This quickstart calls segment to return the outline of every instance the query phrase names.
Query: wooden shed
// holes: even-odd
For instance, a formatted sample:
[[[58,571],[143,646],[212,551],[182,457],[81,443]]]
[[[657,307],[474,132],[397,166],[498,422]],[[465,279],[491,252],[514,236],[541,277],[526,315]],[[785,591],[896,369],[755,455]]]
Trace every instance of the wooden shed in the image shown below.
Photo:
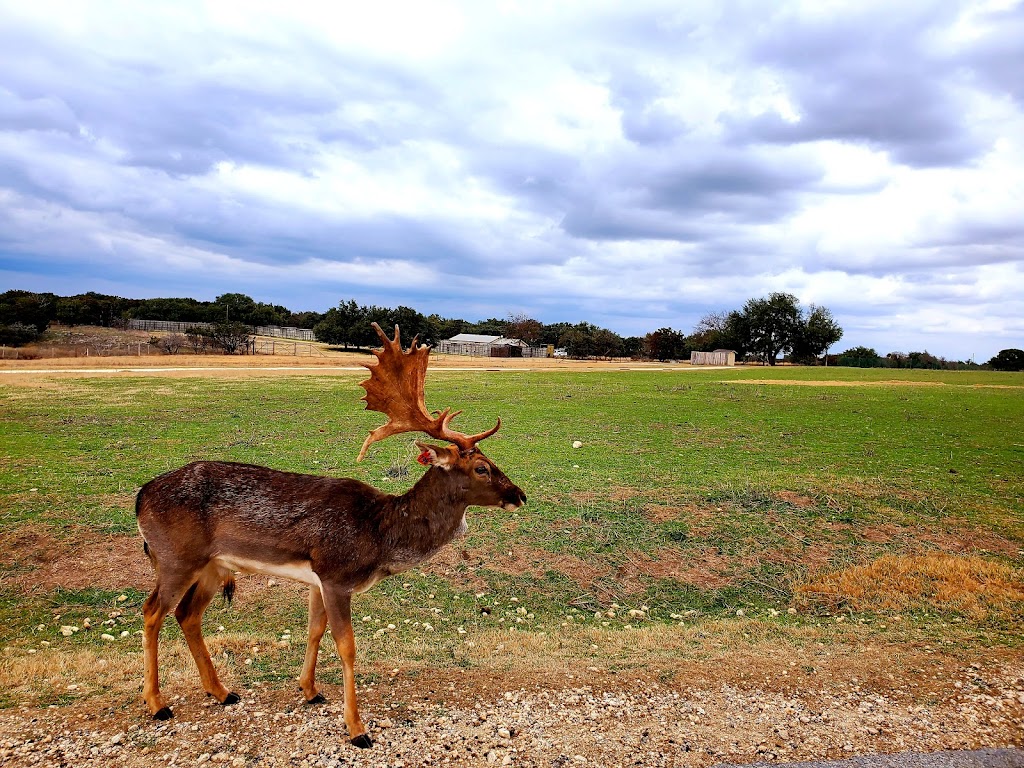
[[[690,361],[691,365],[723,366],[731,366],[735,365],[735,358],[736,354],[734,350],[721,349],[711,352],[692,351]]]

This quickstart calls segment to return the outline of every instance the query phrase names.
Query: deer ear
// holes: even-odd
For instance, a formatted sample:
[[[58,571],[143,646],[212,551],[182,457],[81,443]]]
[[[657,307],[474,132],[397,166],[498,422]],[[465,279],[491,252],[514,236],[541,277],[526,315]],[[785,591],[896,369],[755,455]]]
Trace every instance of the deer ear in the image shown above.
[[[455,461],[455,457],[450,449],[416,441],[416,446],[422,451],[416,461],[426,466],[436,466],[445,470],[449,470]]]

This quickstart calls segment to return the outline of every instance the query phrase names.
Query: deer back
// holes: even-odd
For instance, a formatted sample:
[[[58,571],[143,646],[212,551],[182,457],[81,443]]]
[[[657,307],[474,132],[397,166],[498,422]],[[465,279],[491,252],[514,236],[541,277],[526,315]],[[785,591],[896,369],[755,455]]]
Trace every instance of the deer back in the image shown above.
[[[231,558],[277,566],[309,562],[314,569],[337,570],[331,560],[344,552],[347,570],[357,572],[381,560],[381,545],[377,523],[381,506],[388,496],[362,482],[352,479],[323,477],[285,472],[258,466],[228,462],[196,462],[153,479],[140,490],[136,503],[138,525],[151,550],[166,562],[174,560],[186,567],[218,558]]]

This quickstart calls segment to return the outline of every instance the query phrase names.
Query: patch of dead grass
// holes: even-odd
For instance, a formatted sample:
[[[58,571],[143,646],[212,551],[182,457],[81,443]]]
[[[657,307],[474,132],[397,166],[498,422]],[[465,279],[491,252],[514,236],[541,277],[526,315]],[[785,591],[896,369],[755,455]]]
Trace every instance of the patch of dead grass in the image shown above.
[[[12,531],[0,533],[0,568],[6,571],[4,583],[23,591],[51,591],[56,588],[71,589],[117,589],[132,588],[146,591],[152,587],[153,573],[149,560],[143,553],[141,537],[134,535],[102,535],[86,530],[56,531],[48,526],[37,524],[25,524]]]
[[[866,565],[855,566],[823,576],[795,588],[795,598],[798,604],[819,609],[834,610],[852,609],[858,611],[903,611],[924,608],[958,612],[976,621],[1020,617],[1024,612],[1024,572],[974,555],[953,555],[945,553],[931,553],[922,555],[885,555]]]
[[[660,524],[673,521],[681,518],[696,519],[710,516],[711,512],[703,509],[695,504],[685,505],[662,504],[645,504],[641,510],[645,518],[656,524]]]
[[[989,648],[981,660],[974,652],[933,651],[905,637],[899,653],[893,653],[891,636],[880,637],[864,626],[782,626],[751,619],[711,624],[667,625],[654,622],[626,631],[577,626],[554,634],[493,628],[473,633],[473,643],[458,651],[470,664],[458,667],[411,643],[396,645],[384,659],[359,659],[356,670],[362,675],[379,675],[389,681],[379,692],[365,691],[368,711],[380,711],[373,703],[378,695],[401,702],[427,695],[450,704],[470,702],[516,688],[575,687],[584,681],[598,691],[646,690],[654,683],[670,683],[670,687],[720,689],[723,685],[779,691],[812,691],[826,687],[847,690],[852,678],[859,690],[871,690],[911,701],[949,692],[949,680],[958,675],[973,678],[995,675],[1003,665],[1019,670],[1020,650]],[[12,704],[38,706],[63,701],[91,713],[123,717],[132,723],[146,721],[139,693],[143,664],[140,646],[66,650],[56,646],[30,654],[12,648],[0,652],[0,685]],[[183,640],[163,637],[160,649],[161,680],[166,694],[173,699],[183,697],[189,716],[200,717],[205,702],[195,666]],[[220,676],[230,688],[242,690],[250,673],[241,661],[263,637],[244,634],[221,636],[208,632],[207,640]],[[299,701],[294,685],[276,681],[268,689],[276,705],[289,710]],[[280,672],[299,674],[300,655],[274,658]],[[338,659],[329,650],[322,655],[321,680],[338,671]],[[359,636],[360,656],[379,639]],[[327,696],[341,700],[337,685],[327,684]]]
[[[640,577],[648,577],[656,579],[668,579],[706,589],[717,589],[733,583],[737,572],[746,564],[734,557],[723,555],[713,546],[685,552],[669,547],[663,547],[650,554],[635,551],[627,552],[624,561],[617,570],[616,576],[626,594],[642,591],[643,586],[639,581]]]
[[[794,507],[804,509],[811,508],[816,506],[816,501],[809,497],[792,491],[784,490],[778,492],[776,495],[778,499]]]
[[[878,544],[898,544],[904,547],[912,548],[924,546],[936,548],[948,553],[965,554],[980,552],[991,552],[1011,557],[1016,555],[1020,548],[1018,543],[991,532],[971,527],[942,531],[929,527],[917,526],[913,527],[890,523],[865,526],[859,534],[867,541]]]
[[[872,387],[943,387],[948,385],[944,382],[929,382],[906,380],[865,381],[821,380],[766,379],[733,379],[720,381],[719,383],[726,384],[782,385],[787,386],[820,387],[857,387],[861,386]]]
[[[13,700],[21,704],[43,705],[57,701],[110,697],[135,702],[141,685],[143,669],[142,649],[135,645],[130,648],[124,647],[98,650],[86,649],[45,648],[33,653],[9,652],[0,655],[0,690],[6,691]],[[161,679],[173,686],[195,685],[198,678],[193,660],[184,641],[163,638],[160,648]],[[214,642],[209,642],[211,650],[216,653]]]
[[[481,566],[492,572],[516,576],[526,576],[541,580],[549,571],[564,575],[583,587],[588,587],[601,578],[607,577],[613,571],[610,567],[594,560],[584,560],[567,553],[556,553],[533,547],[517,546],[512,550],[501,552],[488,552],[484,558],[477,557],[465,550],[447,547],[426,563],[420,566],[421,571],[441,576],[458,585],[462,581],[472,586],[485,586],[486,582],[481,577],[473,577],[458,567],[460,563],[470,562],[475,566]]]
[[[668,579],[705,589],[716,589],[732,584],[743,570],[751,565],[751,560],[723,554],[714,547],[705,547],[685,552],[671,547],[662,547],[651,553],[630,549],[612,560],[598,557],[585,559],[566,553],[557,553],[538,548],[518,546],[509,551],[474,554],[451,547],[446,548],[420,567],[421,572],[444,578],[458,588],[477,589],[486,587],[486,581],[474,572],[479,566],[495,573],[540,579],[553,572],[565,577],[585,589],[593,589],[603,580],[614,578],[617,593],[626,596],[641,593],[646,587],[645,579]]]

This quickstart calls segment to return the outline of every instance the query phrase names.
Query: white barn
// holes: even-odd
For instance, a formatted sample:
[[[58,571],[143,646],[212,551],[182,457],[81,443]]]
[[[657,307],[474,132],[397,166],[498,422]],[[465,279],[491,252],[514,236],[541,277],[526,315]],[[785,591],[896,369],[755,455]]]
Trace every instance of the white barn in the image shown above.
[[[459,334],[447,340],[440,341],[434,349],[438,352],[444,354],[497,357],[523,357],[523,349],[528,349],[528,344],[518,339],[511,339],[500,336],[496,336],[477,334]]]

